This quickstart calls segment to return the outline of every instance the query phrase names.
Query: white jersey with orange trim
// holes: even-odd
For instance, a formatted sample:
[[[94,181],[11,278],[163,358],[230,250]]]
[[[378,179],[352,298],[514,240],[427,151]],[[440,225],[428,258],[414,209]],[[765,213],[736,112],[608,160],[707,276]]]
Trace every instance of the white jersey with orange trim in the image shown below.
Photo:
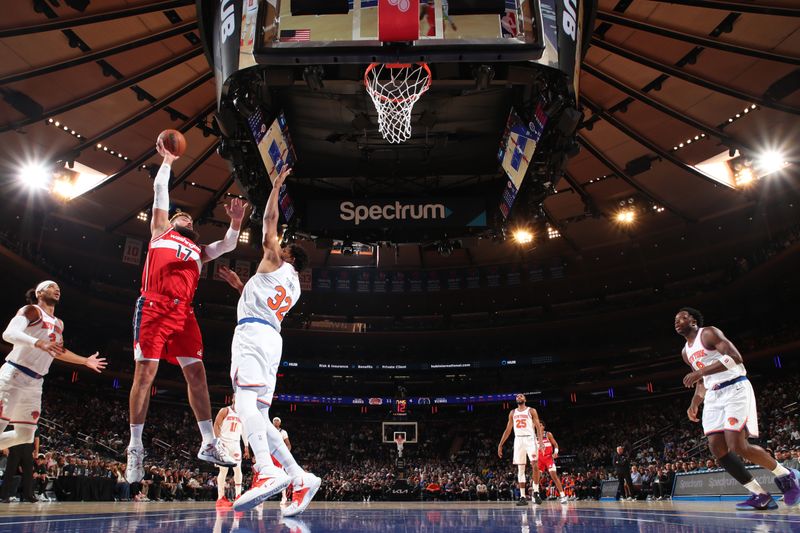
[[[281,438],[284,442],[289,439],[288,433],[283,429],[278,430],[280,431]]]
[[[256,273],[248,280],[243,289],[237,308],[237,317],[240,324],[244,321],[250,320],[266,322],[280,333],[281,323],[286,313],[298,302],[301,292],[298,273],[291,263],[285,262],[276,270],[269,273]]]
[[[15,345],[5,360],[30,369],[43,377],[47,374],[52,363],[54,357],[46,351],[32,346],[22,345]],[[63,343],[63,322],[54,316],[50,315],[38,305],[32,305],[39,312],[39,318],[26,327],[25,333],[39,340]]]
[[[691,366],[695,370],[708,366],[722,359],[725,355],[713,348],[709,349],[702,344],[701,336],[704,328],[699,328],[693,343],[686,342],[685,347],[685,352]],[[703,382],[706,389],[710,390],[716,385],[742,376],[746,376],[747,372],[743,364],[741,363],[733,368],[703,377]]]
[[[515,437],[530,437],[535,435],[533,427],[533,420],[530,412],[530,408],[526,407],[522,412],[518,408],[514,409],[512,417],[514,433]]]
[[[241,439],[243,430],[242,421],[238,414],[231,405],[229,407],[226,416],[221,425],[220,430],[219,439],[223,441],[228,449],[231,449],[231,446],[238,446]]]

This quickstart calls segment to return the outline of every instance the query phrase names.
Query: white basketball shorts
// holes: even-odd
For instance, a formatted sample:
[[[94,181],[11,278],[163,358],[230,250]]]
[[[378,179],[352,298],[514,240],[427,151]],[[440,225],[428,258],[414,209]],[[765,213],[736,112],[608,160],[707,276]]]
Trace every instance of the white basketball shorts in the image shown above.
[[[758,424],[755,396],[750,380],[744,380],[718,390],[708,390],[705,397],[702,418],[703,429],[706,435],[728,431],[738,431],[746,430],[750,437],[758,437]]]
[[[229,454],[235,461],[238,467],[242,466],[241,465],[242,457],[242,450],[240,445],[231,441],[221,438],[220,437],[220,442],[224,447]]]
[[[538,458],[538,442],[534,436],[514,437],[514,447],[513,464],[518,465],[525,465],[529,461],[535,465]]]
[[[0,419],[11,424],[18,424],[37,425],[41,412],[41,401],[43,378],[32,378],[6,362],[0,369]]]
[[[276,379],[282,352],[282,336],[271,326],[259,323],[246,323],[237,326],[235,330],[232,345],[231,377],[234,390],[242,387],[257,391],[259,402],[271,405],[276,383]]]

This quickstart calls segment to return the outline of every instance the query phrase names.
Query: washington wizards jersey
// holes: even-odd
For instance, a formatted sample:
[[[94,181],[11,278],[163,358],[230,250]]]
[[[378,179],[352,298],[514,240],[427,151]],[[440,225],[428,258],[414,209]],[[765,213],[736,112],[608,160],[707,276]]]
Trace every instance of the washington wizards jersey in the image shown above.
[[[142,293],[153,293],[187,302],[191,302],[197,287],[202,266],[201,255],[202,251],[201,247],[188,238],[184,237],[172,228],[150,241],[148,252],[142,277]]]

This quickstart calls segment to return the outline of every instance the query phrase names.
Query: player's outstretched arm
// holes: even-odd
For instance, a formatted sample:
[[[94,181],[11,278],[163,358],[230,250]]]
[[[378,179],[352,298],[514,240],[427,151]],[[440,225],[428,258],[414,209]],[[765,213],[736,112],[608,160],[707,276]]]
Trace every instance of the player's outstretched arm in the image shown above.
[[[221,278],[241,294],[243,292],[244,284],[236,273],[229,268],[224,266],[221,266],[218,271],[219,278]]]
[[[276,266],[280,265],[280,238],[277,231],[279,215],[279,207],[278,202],[280,190],[285,180],[291,172],[291,167],[285,165],[273,184],[273,188],[269,196],[264,212],[262,232],[262,244],[264,252],[264,260]]]
[[[509,412],[507,425],[502,436],[499,444],[498,445],[498,457],[502,458],[503,454],[502,449],[512,430],[513,419],[512,416],[512,412]]]
[[[63,353],[54,357],[57,359],[69,363],[88,367],[98,373],[100,373],[106,368],[107,364],[106,359],[102,357],[99,357],[99,352],[96,352],[92,355],[88,357],[83,357],[65,349]]]
[[[54,342],[38,339],[26,333],[25,330],[29,325],[39,322],[41,319],[39,312],[34,306],[29,305],[22,308],[11,320],[2,335],[3,340],[14,345],[35,347],[47,352],[54,358],[65,351],[62,345]]]
[[[239,234],[247,205],[245,201],[238,198],[234,198],[229,205],[225,205],[226,213],[230,219],[230,225],[223,239],[211,243],[203,248],[201,258],[204,263],[215,259],[226,253],[233,251],[237,245]]]
[[[169,229],[169,181],[171,173],[171,166],[178,158],[165,149],[160,138],[156,146],[159,154],[163,157],[163,161],[154,180],[154,200],[151,221],[151,236],[155,237]]]

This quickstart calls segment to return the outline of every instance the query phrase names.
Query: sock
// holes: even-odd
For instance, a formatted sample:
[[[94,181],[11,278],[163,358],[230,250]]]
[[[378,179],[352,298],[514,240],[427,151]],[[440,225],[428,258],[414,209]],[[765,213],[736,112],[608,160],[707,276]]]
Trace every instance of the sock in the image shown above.
[[[771,472],[777,477],[779,477],[787,475],[791,472],[790,471],[779,463],[777,463],[775,469]]]
[[[254,453],[255,463],[256,468],[259,472],[268,467],[273,466],[270,455],[269,443],[266,432],[266,424],[259,411],[257,405],[257,392],[241,388],[237,388],[235,396],[236,409],[240,416],[245,428],[248,432],[248,442]]]
[[[260,403],[258,407],[264,423],[271,453],[282,466],[286,472],[293,480],[300,476],[305,472],[297,463],[285,444],[279,430],[274,426],[269,418],[268,406]]]
[[[757,480],[753,479],[753,480],[743,485],[746,489],[753,493],[758,494],[768,494],[760,485]]]
[[[204,446],[214,441],[215,439],[213,424],[212,420],[197,421],[202,437]]]
[[[539,487],[538,483],[533,483],[533,492],[537,492],[539,491]]]
[[[235,493],[236,497],[239,497],[241,495],[242,491],[242,485],[243,484],[239,483],[235,485]]]
[[[142,437],[144,424],[130,424],[130,438],[129,447],[143,447]]]
[[[734,452],[730,452],[722,457],[717,459],[718,464],[728,472],[736,481],[745,486],[752,481],[754,481],[752,474],[747,470],[744,464],[738,456]]]
[[[562,490],[559,494],[561,498],[562,496],[562,499],[565,495],[565,494]]]

